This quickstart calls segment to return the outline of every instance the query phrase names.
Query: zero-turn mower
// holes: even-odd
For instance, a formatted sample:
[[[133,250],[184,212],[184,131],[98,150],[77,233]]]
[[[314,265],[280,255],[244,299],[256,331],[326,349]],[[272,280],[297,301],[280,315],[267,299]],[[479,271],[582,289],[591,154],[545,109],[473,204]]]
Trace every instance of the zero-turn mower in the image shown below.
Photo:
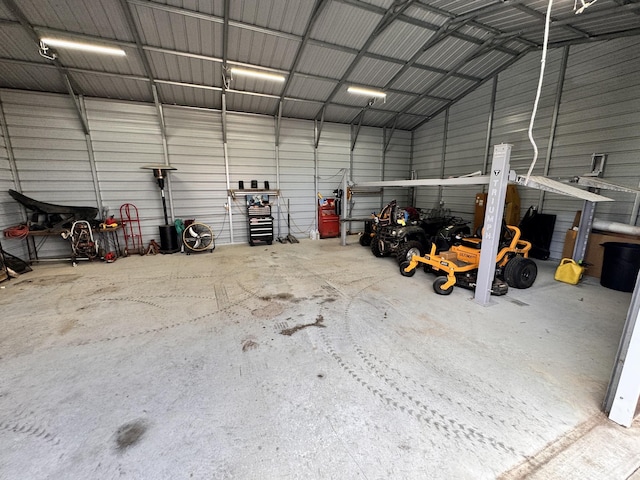
[[[400,264],[400,273],[404,276],[413,276],[419,264],[423,264],[424,272],[435,272],[438,276],[433,284],[434,291],[441,295],[449,295],[453,290],[454,285],[473,289],[476,285],[480,258],[482,238],[477,237],[459,237],[449,250],[436,253],[436,244],[432,243],[430,253],[423,256],[414,255],[410,261],[405,261]],[[495,295],[503,295],[507,293],[509,286],[520,289],[528,288],[533,285],[537,275],[537,265],[527,256],[531,248],[531,243],[520,239],[520,231],[518,227],[504,225],[502,230],[498,253],[496,257],[496,268],[491,293]]]

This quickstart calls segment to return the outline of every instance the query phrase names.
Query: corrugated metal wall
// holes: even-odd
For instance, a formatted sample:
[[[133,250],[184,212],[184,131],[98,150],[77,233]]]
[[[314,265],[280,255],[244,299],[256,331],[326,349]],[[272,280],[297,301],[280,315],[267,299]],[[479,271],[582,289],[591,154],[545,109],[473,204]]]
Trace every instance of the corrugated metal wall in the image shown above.
[[[164,110],[168,150],[171,165],[178,169],[171,173],[171,185],[175,217],[184,220],[192,219],[207,224],[212,228],[217,243],[230,243],[230,230],[229,213],[225,206],[227,202],[227,189],[223,146],[222,141],[222,121],[221,112],[209,110],[166,106]]]
[[[445,115],[440,115],[429,122],[414,132],[413,157],[413,168],[418,179],[440,178],[445,128]],[[431,209],[438,206],[438,187],[418,187],[416,190],[416,199],[415,206],[422,209]]]
[[[570,47],[549,171],[549,177],[570,177],[591,171],[591,154],[604,153],[609,155],[603,178],[636,187],[640,181],[640,114],[640,41],[637,36],[609,41]],[[482,169],[492,86],[486,84],[450,109],[446,133],[444,113],[414,132],[414,166],[420,178],[438,178],[440,174],[443,138],[447,139],[444,168],[445,177]],[[541,52],[533,52],[499,75],[490,145],[512,143],[511,168],[525,175],[533,159],[533,149],[528,139],[527,132],[534,101],[540,65]],[[540,151],[533,174],[543,174],[551,130],[554,106],[561,73],[563,49],[549,50],[543,88],[533,134]],[[563,196],[547,193],[541,210],[558,216],[551,248],[551,258],[560,258],[566,231],[571,225],[576,211],[582,208],[582,202]],[[604,219],[629,222],[634,196],[607,191],[603,193],[618,200],[615,204],[599,204],[596,215]],[[472,220],[473,198],[470,194],[468,208],[463,201],[463,194],[457,195],[449,188],[444,191],[445,206],[461,213],[468,220]],[[539,205],[540,191],[519,187],[523,215],[529,205]],[[418,207],[432,206],[437,196],[437,188],[418,188]]]
[[[86,140],[71,100],[67,96],[4,90],[2,94],[2,101],[14,155],[23,193],[38,200],[56,204],[83,206],[97,206]],[[70,253],[69,243],[62,239],[45,237],[36,241],[42,244],[39,252],[41,257],[58,256]]]
[[[120,218],[120,206],[125,203],[131,203],[137,207],[141,224],[143,238],[147,244],[152,238],[160,243],[158,225],[164,224],[160,191],[151,171],[140,167],[152,164],[165,164],[164,158],[161,131],[154,105],[94,99],[86,99],[86,106],[100,188],[104,207],[108,207],[110,214]]]
[[[487,128],[491,106],[491,93],[493,86],[492,82],[488,82],[468,96],[450,108],[446,142],[444,173],[444,178],[469,174],[483,169],[486,147]],[[452,214],[466,219],[473,218],[475,203],[475,192],[482,192],[482,185],[471,187],[447,187],[443,188],[444,207],[451,210]]]
[[[358,134],[353,152],[351,179],[355,183],[380,180],[383,174],[383,139],[380,133],[380,129],[362,127]],[[380,195],[358,194],[354,194],[349,202],[349,207],[348,216],[351,218],[362,218],[369,217],[371,213],[379,211],[380,207]],[[355,231],[361,231],[364,224],[360,222],[351,222],[350,230]]]
[[[236,189],[240,180],[244,181],[245,188],[251,188],[251,180],[256,180],[260,189],[264,188],[264,181],[269,182],[269,188],[276,190],[277,174],[275,151],[275,125],[272,117],[245,114],[229,113],[227,117],[228,134],[227,132],[230,183],[232,188]],[[231,206],[231,213],[233,217],[234,241],[237,243],[248,240],[248,218],[246,208],[246,201],[244,196],[238,196]],[[272,197],[270,201],[275,201],[277,197]],[[272,215],[276,210],[272,208]]]
[[[348,177],[350,165],[350,129],[349,125],[331,124],[325,123],[321,131],[317,152],[318,193],[325,197],[334,197],[334,190],[341,188],[343,175],[345,171]]]
[[[279,162],[280,172],[280,188],[281,192],[279,224],[281,237],[287,235],[289,231],[287,224],[287,208],[290,208],[290,233],[297,237],[308,236],[315,224],[316,210],[316,196],[314,178],[315,171],[314,160],[314,123],[310,121],[283,119],[280,128]],[[276,218],[274,225],[278,229],[278,218]]]
[[[636,188],[640,181],[640,38],[636,36],[592,45],[571,46],[565,78],[550,172],[550,176],[563,177],[588,173],[591,169],[591,157],[594,152],[608,154],[604,175],[606,179]],[[545,198],[544,209],[559,215],[552,247],[556,253],[561,251],[565,231],[571,226],[576,210],[582,209],[582,202],[550,195]],[[631,219],[632,206],[635,199],[635,195],[602,190],[602,194],[615,199],[615,203],[599,203],[596,209],[596,217],[619,222],[637,224],[637,219]]]
[[[21,223],[23,219],[19,204],[13,200],[8,193],[8,189],[16,189],[9,158],[6,140],[1,127],[0,130],[0,232],[9,227]],[[2,239],[2,246],[5,251],[18,256],[23,256],[25,255],[23,242],[9,239],[6,240]],[[0,102],[2,97],[0,95]]]
[[[158,113],[154,105],[92,98],[83,99],[90,133],[88,142],[69,96],[2,90],[2,99],[24,193],[40,200],[71,205],[98,206],[91,168],[91,157],[95,164],[102,209],[119,218],[121,204],[132,203],[138,208],[145,246],[152,238],[159,242],[158,226],[164,223],[160,191],[151,171],[140,167],[152,164],[165,164],[165,155]],[[278,188],[278,171],[281,194],[279,199],[274,198],[275,235],[287,235],[287,201],[291,202],[291,234],[306,237],[315,225],[317,193],[333,198],[333,191],[341,187],[342,172],[353,166],[353,178],[358,181],[382,179],[384,129],[363,128],[351,158],[351,129],[349,125],[324,123],[317,152],[314,148],[314,122],[283,119],[280,128],[280,144],[276,149],[276,120],[272,117],[235,113],[227,113],[227,148],[229,167],[230,187],[237,190],[240,179],[248,189],[254,179],[262,189],[266,180],[271,191]],[[234,243],[247,242],[247,222],[244,196],[238,196],[227,211],[227,183],[220,111],[163,105],[168,160],[178,170],[171,172],[165,189],[170,214],[172,206],[175,218],[199,220],[212,226],[218,245],[231,242],[230,215],[233,220]],[[384,165],[386,179],[402,179],[410,176],[411,132],[396,130],[387,150]],[[380,195],[371,197],[354,197],[353,216],[366,216],[380,208]],[[4,148],[0,153],[0,182],[8,182],[5,191],[13,187],[6,152]],[[22,221],[18,204],[11,199],[2,203],[4,209],[18,216],[3,215],[3,222],[16,223]],[[44,256],[61,256],[70,252],[68,243],[46,241],[58,247],[39,251]],[[363,223],[353,222],[352,231],[362,230]],[[408,189],[397,189],[403,203]]]
[[[408,131],[395,130],[392,135],[385,155],[384,164],[384,180],[400,180],[409,179],[411,174],[411,140],[412,134]],[[412,198],[409,197],[410,188],[398,188],[388,187],[384,189],[382,199],[378,206],[380,207],[394,199],[402,206],[412,205]],[[390,129],[387,129],[387,138],[392,133]]]
[[[493,145],[504,143],[513,144],[510,161],[511,169],[520,174],[526,174],[533,159],[534,151],[528,137],[528,130],[538,82],[541,58],[541,52],[534,52],[526,56],[512,67],[499,75],[491,143],[493,152]],[[543,174],[555,99],[560,71],[562,49],[548,51],[544,81],[533,131],[533,135],[539,150],[539,155],[533,172],[534,176]],[[539,191],[527,188],[518,187],[521,200],[522,214],[531,205],[537,205],[539,200]]]

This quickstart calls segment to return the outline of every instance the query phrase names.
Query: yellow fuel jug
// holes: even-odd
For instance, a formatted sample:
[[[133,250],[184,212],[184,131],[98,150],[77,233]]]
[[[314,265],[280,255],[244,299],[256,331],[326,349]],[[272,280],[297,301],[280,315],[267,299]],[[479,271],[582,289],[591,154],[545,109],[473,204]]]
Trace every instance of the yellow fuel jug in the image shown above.
[[[580,265],[572,259],[568,258],[563,258],[560,263],[556,270],[554,277],[555,280],[574,285],[578,283],[582,277],[585,269],[584,267]]]

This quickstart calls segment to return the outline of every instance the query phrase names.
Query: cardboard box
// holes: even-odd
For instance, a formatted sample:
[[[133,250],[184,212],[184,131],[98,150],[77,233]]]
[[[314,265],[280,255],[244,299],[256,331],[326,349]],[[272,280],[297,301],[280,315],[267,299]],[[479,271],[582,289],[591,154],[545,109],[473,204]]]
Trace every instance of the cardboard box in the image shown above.
[[[510,225],[518,226],[520,222],[521,204],[517,186],[509,184],[507,188],[505,200],[504,217],[507,224]],[[484,220],[487,198],[487,193],[477,193],[475,199],[474,224],[474,232],[481,226],[484,224]]]
[[[608,242],[616,242],[640,244],[640,238],[634,236],[612,233],[590,232],[585,257],[583,260],[586,264],[585,274],[593,277],[600,278],[602,269],[604,250],[603,243]],[[562,255],[563,258],[572,258],[573,251],[577,235],[577,230],[568,230],[565,239]]]

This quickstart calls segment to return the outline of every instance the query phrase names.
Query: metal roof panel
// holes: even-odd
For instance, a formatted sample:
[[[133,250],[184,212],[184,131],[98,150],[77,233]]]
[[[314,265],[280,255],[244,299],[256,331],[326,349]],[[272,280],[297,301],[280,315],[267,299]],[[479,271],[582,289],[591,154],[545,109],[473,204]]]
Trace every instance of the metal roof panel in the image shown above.
[[[40,62],[50,62],[39,55],[39,50],[38,46],[25,31],[22,27],[10,25],[0,28],[0,56],[10,58]]]
[[[325,9],[312,30],[312,37],[316,39],[358,49],[360,49],[373,31],[382,16],[378,14],[359,8],[349,5],[336,2],[331,2]]]
[[[395,81],[392,87],[398,90],[403,90],[414,93],[423,93],[429,86],[442,77],[442,74],[432,72],[428,72],[423,70],[411,67],[412,68],[407,69],[399,79]]]
[[[19,0],[19,7],[31,24],[59,29],[128,41],[133,39],[126,22],[119,0],[104,0],[88,2],[84,0]]]
[[[60,74],[55,71],[55,68],[50,68],[46,66],[40,67],[36,65],[23,65],[4,62],[0,60],[0,87],[2,87],[60,93],[66,92],[66,88]]]
[[[481,78],[485,78],[489,76],[503,65],[513,59],[511,55],[495,50],[490,50],[490,51],[475,59],[468,62],[459,69],[459,73],[465,74]]]
[[[355,57],[353,54],[315,45],[305,45],[304,54],[298,65],[298,71],[305,73],[319,75],[339,79],[341,78]]]
[[[373,43],[369,49],[371,52],[407,61],[434,35],[433,31],[414,25],[403,22],[395,22],[385,30],[382,33]]]
[[[210,15],[222,16],[224,12],[224,0],[211,0],[207,1],[197,0],[154,0],[154,3],[177,7]]]
[[[278,104],[278,99],[256,96],[251,96],[232,93],[228,93],[226,101],[228,110],[250,113],[256,113],[266,115],[273,115],[274,111],[276,111]]]
[[[429,49],[419,58],[418,62],[424,65],[436,67],[443,69],[450,69],[463,58],[471,54],[478,46],[464,40],[449,36],[433,47]]]
[[[357,108],[351,108],[340,106],[334,105],[330,105],[326,107],[325,116],[325,122],[344,123],[351,123],[353,120],[359,113],[361,109]]]
[[[148,82],[118,77],[87,74],[74,72],[72,75],[73,82],[77,85],[79,90],[77,93],[81,93],[86,96],[124,100],[143,101],[148,102],[152,101]]]
[[[253,65],[273,68],[278,69],[290,69],[300,44],[298,41],[243,29],[229,27],[229,41],[228,54],[231,59]]]
[[[429,5],[449,12],[456,15],[461,15],[477,9],[497,3],[495,0],[431,0]]]
[[[460,78],[454,77],[445,82],[429,93],[432,95],[445,98],[455,99],[468,89],[476,85],[476,82]]]
[[[405,10],[404,15],[413,19],[419,20],[433,25],[439,26],[444,24],[449,18],[449,16],[433,12],[427,9],[423,6],[418,5],[414,4]]]
[[[360,60],[347,79],[349,82],[376,87],[382,87],[388,83],[401,68],[403,66],[398,64],[366,57]]]
[[[321,108],[321,105],[314,103],[290,101],[285,101],[283,104],[283,116],[291,118],[299,118],[314,119],[318,114]]]
[[[417,102],[416,102],[414,106],[408,110],[408,113],[425,116],[429,116],[431,115],[440,108],[444,106],[446,102],[427,98]]]
[[[337,84],[337,82],[327,81],[319,79],[311,78],[295,74],[289,85],[286,95],[292,97],[309,99],[319,101],[324,101],[331,93]]]
[[[160,84],[158,86],[159,95],[164,104],[183,105],[218,109],[222,109],[221,100],[221,92],[211,90],[172,85]]]
[[[236,20],[260,26],[298,35],[303,35],[306,26],[315,4],[314,0],[234,0],[230,5],[230,18]]]
[[[222,87],[222,64],[195,58],[184,57],[151,51],[147,53],[154,77],[158,79],[170,80],[201,85]]]

